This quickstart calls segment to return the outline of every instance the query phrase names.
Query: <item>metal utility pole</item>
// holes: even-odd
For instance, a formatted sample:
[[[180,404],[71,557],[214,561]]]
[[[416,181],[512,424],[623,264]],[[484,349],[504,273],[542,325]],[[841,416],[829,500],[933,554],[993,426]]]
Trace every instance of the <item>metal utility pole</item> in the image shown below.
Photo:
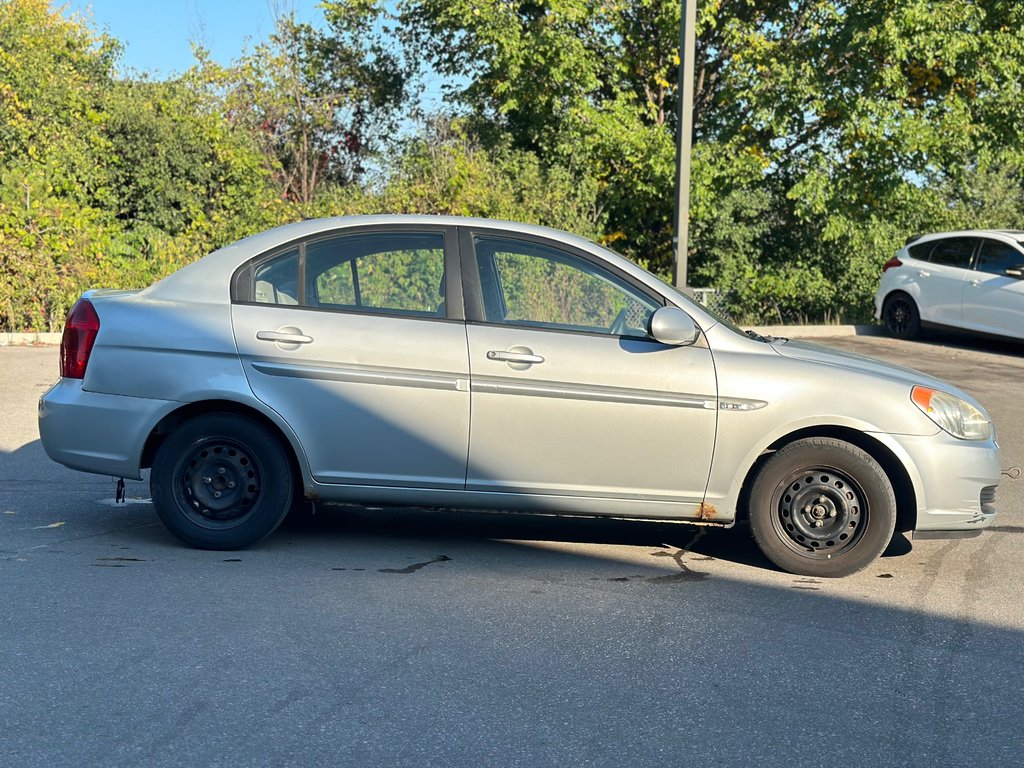
[[[694,78],[695,36],[696,0],[682,0],[680,32],[680,61],[678,77],[679,104],[677,153],[675,251],[674,285],[681,290],[687,286],[687,268],[690,174]]]

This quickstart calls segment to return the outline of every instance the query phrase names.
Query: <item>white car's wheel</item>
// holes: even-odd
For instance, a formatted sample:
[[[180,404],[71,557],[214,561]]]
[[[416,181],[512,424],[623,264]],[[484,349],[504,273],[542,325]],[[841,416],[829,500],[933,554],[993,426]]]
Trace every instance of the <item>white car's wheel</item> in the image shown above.
[[[895,292],[885,300],[882,313],[882,321],[889,334],[896,338],[905,339],[915,338],[920,333],[920,314],[915,302],[908,294],[901,292]]]

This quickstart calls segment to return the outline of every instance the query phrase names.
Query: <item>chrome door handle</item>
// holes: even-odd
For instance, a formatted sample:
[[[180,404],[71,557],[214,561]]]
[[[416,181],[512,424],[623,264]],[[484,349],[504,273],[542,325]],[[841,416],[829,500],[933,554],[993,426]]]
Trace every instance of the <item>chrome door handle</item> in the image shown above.
[[[299,333],[276,331],[258,331],[255,337],[260,340],[282,343],[303,344],[311,343],[313,339],[312,337]]]
[[[539,355],[515,352],[510,352],[491,350],[486,353],[486,357],[491,360],[514,363],[531,364],[538,364],[544,362],[544,358]]]
[[[917,274],[921,277],[928,277],[932,274],[928,271],[924,270],[919,270]]]
[[[982,285],[981,281],[977,280],[970,280],[970,285],[974,287],[978,287]]]

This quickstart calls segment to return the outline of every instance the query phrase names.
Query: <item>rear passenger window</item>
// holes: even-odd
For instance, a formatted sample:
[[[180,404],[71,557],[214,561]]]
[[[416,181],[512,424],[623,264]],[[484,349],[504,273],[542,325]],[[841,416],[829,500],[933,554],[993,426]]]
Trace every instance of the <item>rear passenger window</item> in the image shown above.
[[[335,236],[306,242],[277,255],[254,267],[251,289],[252,299],[255,303],[440,317],[446,316],[444,269],[444,236],[442,232],[378,231]]]
[[[962,268],[969,267],[975,244],[975,238],[960,237],[941,240],[936,243],[930,255],[930,261],[939,265]]]
[[[1005,270],[1009,268],[1019,267],[1024,264],[1024,253],[1008,244],[993,240],[983,240],[976,267],[978,271],[994,274],[1004,274]]]
[[[444,248],[443,235],[439,233],[374,233],[362,235],[348,235],[314,242],[306,245],[306,301],[309,306],[361,310],[378,310],[443,316],[445,312],[444,285]]]

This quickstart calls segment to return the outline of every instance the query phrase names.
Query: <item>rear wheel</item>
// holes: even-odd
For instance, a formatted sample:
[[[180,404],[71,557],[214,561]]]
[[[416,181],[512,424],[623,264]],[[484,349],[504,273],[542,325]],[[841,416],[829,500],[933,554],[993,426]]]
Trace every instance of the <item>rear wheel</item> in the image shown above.
[[[882,318],[884,326],[891,336],[902,339],[913,339],[920,333],[920,314],[915,302],[909,295],[898,291],[887,298],[883,306]]]
[[[795,574],[824,577],[840,577],[859,571],[877,558],[885,549],[893,535],[896,517],[896,503],[891,483],[879,464],[863,450],[846,442],[829,438],[810,438],[796,441],[777,451],[761,468],[751,489],[749,515],[752,533],[763,553],[780,568]]]
[[[162,444],[155,456],[151,476],[151,494],[158,515],[170,532],[189,545],[204,549],[231,550],[246,547],[265,537],[278,527],[290,508],[293,492],[292,468],[285,450],[275,435],[255,421],[235,414],[207,414],[185,422]]]

